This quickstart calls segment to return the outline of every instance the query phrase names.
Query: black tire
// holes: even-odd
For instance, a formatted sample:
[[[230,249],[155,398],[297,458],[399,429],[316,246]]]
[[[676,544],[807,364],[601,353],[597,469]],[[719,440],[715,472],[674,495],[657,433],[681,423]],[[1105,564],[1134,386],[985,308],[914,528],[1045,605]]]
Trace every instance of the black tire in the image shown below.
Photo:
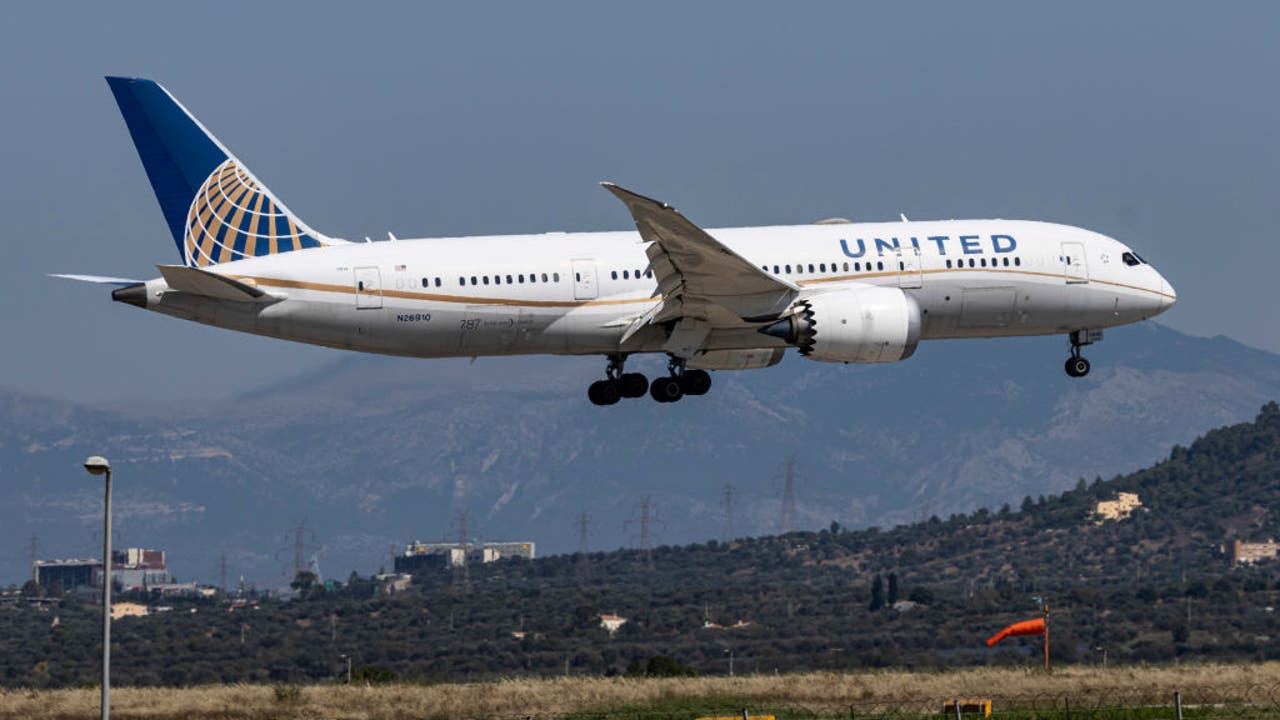
[[[650,384],[649,391],[652,398],[657,401],[663,403],[678,401],[683,395],[683,391],[678,380],[673,377],[660,377],[653,380]]]
[[[627,398],[638,398],[643,396],[649,390],[649,382],[643,374],[637,373],[625,373],[619,378],[617,383],[619,391],[622,397]]]
[[[1071,377],[1084,377],[1090,372],[1090,363],[1085,357],[1074,357],[1067,360],[1065,366],[1066,373]]]
[[[593,404],[602,406],[615,404],[619,401],[621,396],[616,382],[608,380],[595,381],[589,386],[588,393],[588,397]]]
[[[698,369],[692,370],[687,370],[680,376],[680,385],[684,394],[689,395],[698,396],[706,394],[712,386],[712,379],[708,372]]]

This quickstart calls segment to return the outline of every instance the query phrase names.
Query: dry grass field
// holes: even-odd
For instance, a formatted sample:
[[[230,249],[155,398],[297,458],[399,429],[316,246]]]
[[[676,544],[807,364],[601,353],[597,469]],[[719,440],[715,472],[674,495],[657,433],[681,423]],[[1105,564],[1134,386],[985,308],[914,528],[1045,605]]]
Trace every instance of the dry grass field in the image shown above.
[[[1247,702],[1266,706],[1248,717],[1280,716],[1280,663],[1248,665],[1194,665],[1171,667],[1065,668],[1047,675],[1039,670],[981,669],[932,673],[890,672],[666,679],[577,678],[549,680],[509,680],[470,684],[355,686],[210,686],[176,689],[119,688],[113,691],[112,716],[119,719],[264,720],[294,718],[372,720],[493,718],[512,719],[611,715],[632,720],[642,716],[687,717],[748,707],[755,713],[776,713],[781,717],[863,717],[894,709],[918,712],[937,707],[948,697],[992,697],[1007,707],[1052,704],[1052,699],[1067,697],[1078,712],[1090,706],[1168,705],[1175,691],[1202,707]],[[98,717],[98,694],[96,689],[0,691],[0,717],[45,720]],[[1173,717],[1163,710],[1150,717]],[[1188,717],[1203,717],[1192,710]]]

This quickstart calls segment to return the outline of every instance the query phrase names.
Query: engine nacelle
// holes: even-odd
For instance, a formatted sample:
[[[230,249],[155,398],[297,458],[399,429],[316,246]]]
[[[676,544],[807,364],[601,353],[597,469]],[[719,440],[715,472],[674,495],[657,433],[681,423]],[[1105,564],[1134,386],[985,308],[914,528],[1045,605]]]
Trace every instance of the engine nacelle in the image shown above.
[[[899,289],[869,286],[814,295],[800,301],[793,307],[790,315],[764,328],[760,332],[779,338],[799,348],[802,355],[811,359],[826,362],[861,363],[892,362],[908,358],[914,353],[920,337],[921,317],[919,306],[913,298]]]

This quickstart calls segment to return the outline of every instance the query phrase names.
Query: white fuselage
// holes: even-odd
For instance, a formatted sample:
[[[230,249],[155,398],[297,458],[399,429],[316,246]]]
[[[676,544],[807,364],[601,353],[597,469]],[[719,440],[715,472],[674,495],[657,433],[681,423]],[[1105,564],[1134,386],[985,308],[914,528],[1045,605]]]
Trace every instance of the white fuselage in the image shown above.
[[[640,234],[632,231],[425,239],[343,244],[239,260],[207,269],[249,283],[283,300],[265,304],[226,301],[170,290],[163,279],[147,281],[147,309],[230,329],[337,348],[402,356],[435,357],[529,354],[606,354],[662,351],[666,336],[661,327],[648,326],[621,342],[631,322],[658,302]],[[763,270],[802,287],[806,297],[869,284],[902,288],[920,305],[922,339],[1054,334],[1126,324],[1154,316],[1172,304],[1175,292],[1152,266],[1122,261],[1129,249],[1114,239],[1076,227],[1028,221],[976,220],[711,229],[706,232]],[[746,327],[714,330],[705,340],[704,350],[783,348],[786,343]]]

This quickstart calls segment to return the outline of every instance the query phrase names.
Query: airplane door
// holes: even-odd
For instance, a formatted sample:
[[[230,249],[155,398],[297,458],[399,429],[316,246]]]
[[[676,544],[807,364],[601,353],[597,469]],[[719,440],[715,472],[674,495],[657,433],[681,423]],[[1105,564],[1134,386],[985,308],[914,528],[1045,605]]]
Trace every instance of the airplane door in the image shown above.
[[[590,259],[572,260],[572,265],[574,288],[574,297],[578,300],[586,300],[595,299],[598,295],[596,268],[594,260]]]
[[[897,253],[900,273],[899,278],[899,287],[905,289],[921,288],[923,279],[920,249],[912,246],[898,248]]]
[[[380,277],[380,270],[376,267],[358,267],[353,270],[356,293],[356,309],[376,309],[383,307]]]
[[[1063,242],[1061,246],[1064,266],[1064,276],[1066,284],[1084,284],[1090,281],[1084,245],[1078,242]]]

